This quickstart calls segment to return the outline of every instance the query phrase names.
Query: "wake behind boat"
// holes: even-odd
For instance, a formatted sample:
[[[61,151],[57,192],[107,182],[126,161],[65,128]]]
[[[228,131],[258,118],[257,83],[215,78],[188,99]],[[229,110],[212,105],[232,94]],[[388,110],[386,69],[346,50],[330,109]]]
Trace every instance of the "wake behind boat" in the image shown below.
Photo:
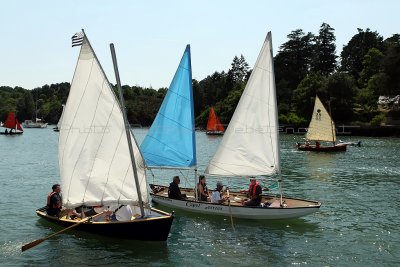
[[[168,236],[173,219],[171,214],[149,207],[145,166],[141,153],[127,121],[114,49],[110,44],[111,48],[120,96],[119,102],[86,36],[83,31],[73,36],[73,43],[81,45],[80,52],[64,113],[60,130],[58,153],[61,184],[64,189],[63,199],[63,206],[69,209],[85,206],[100,206],[106,211],[114,213],[116,219],[104,216],[98,220],[91,220],[80,223],[67,217],[60,218],[47,215],[44,208],[36,211],[37,215],[51,222],[67,226],[77,224],[78,229],[103,235],[129,239],[155,241],[165,241]],[[124,216],[116,216],[124,209]]]
[[[347,147],[347,143],[336,143],[336,138],[335,125],[330,115],[322,103],[318,96],[316,96],[314,108],[312,117],[306,135],[306,140],[304,144],[297,143],[296,146],[298,150],[303,151],[326,152],[335,152],[346,151]],[[332,144],[322,144],[319,142],[332,142]],[[315,140],[315,144],[311,143]]]
[[[199,213],[227,216],[250,219],[283,219],[300,217],[317,211],[322,206],[320,202],[283,197],[281,188],[278,123],[274,73],[273,68],[272,43],[271,34],[268,34],[254,68],[228,127],[216,153],[204,173],[216,176],[244,179],[249,176],[277,175],[280,193],[278,197],[263,196],[264,205],[252,207],[241,205],[244,195],[238,192],[231,192],[230,204],[216,204],[198,200],[196,189],[182,189],[183,193],[187,194],[187,199],[168,199],[167,186],[153,186],[152,201],[171,207]],[[194,170],[194,188],[197,181],[195,129],[194,124],[194,112],[191,76],[190,52],[186,50],[169,90],[153,123],[141,146],[148,168],[185,169]],[[178,85],[174,83],[175,79],[182,82]],[[260,129],[256,131],[246,131],[246,129]],[[168,131],[175,133],[172,136]]]

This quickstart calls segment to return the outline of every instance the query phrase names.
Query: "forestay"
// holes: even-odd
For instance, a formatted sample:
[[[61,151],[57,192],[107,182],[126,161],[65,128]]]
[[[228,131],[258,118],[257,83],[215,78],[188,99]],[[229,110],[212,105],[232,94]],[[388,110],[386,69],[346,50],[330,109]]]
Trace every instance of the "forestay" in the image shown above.
[[[335,126],[329,114],[318,97],[316,96],[314,109],[309,127],[307,131],[306,138],[308,140],[329,141],[336,142]]]
[[[70,90],[68,100],[65,107],[59,139],[59,162],[64,203],[67,207],[121,204],[136,204],[138,200],[137,192],[134,181],[132,167],[121,108],[103,71],[86,37],[84,37]],[[147,188],[143,158],[135,142],[133,142],[133,147],[139,178],[140,189],[143,199],[147,199]]]
[[[269,175],[280,172],[277,108],[275,82],[273,66],[273,59],[271,33],[269,32],[264,43],[253,70],[227,129],[216,153],[206,169],[206,173],[213,175],[230,176]]]
[[[191,167],[196,165],[196,148],[195,137],[194,114],[191,63],[190,56],[190,46],[187,45],[181,61],[158,113],[141,146],[142,153],[146,161],[147,166],[154,167]]]

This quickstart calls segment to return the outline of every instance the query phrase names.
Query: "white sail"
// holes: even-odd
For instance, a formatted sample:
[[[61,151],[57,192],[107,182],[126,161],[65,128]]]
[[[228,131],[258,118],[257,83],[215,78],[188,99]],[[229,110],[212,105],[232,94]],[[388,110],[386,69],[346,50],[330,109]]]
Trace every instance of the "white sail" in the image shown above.
[[[65,105],[62,105],[62,109],[63,107],[62,112],[62,113],[59,120],[57,124],[57,128],[60,129],[62,124],[62,121],[64,114]]]
[[[335,126],[329,114],[318,97],[316,96],[314,109],[313,112],[309,127],[307,131],[306,138],[307,140],[324,141],[329,141],[336,142]]]
[[[101,205],[130,204],[136,204],[138,200],[137,190],[136,190],[122,112],[118,102],[106,77],[86,37],[84,38],[65,109],[59,139],[59,163],[64,204],[68,207]],[[143,199],[147,199],[147,187],[144,166],[144,162],[136,143],[132,143],[139,177],[140,189]]]
[[[266,38],[254,68],[231,120],[217,151],[207,168],[205,172],[212,175],[231,176],[268,175],[280,172],[278,124],[275,82],[273,64],[272,40],[270,31]]]

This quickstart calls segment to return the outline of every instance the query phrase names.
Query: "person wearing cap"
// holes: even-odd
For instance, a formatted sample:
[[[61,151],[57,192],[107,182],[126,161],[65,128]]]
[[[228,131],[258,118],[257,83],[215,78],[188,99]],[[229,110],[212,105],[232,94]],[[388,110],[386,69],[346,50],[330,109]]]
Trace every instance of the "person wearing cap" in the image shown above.
[[[227,200],[227,196],[220,196],[222,195],[221,192],[223,188],[223,186],[222,182],[218,181],[216,186],[216,190],[212,193],[211,197],[211,201],[212,203],[216,203],[221,204]]]
[[[243,205],[246,206],[258,206],[261,204],[262,196],[262,189],[255,177],[251,177],[250,180],[250,184],[249,189],[247,195],[248,193],[249,200],[243,202]]]
[[[181,192],[179,186],[180,180],[179,176],[175,176],[174,175],[173,180],[170,184],[168,190],[168,197],[172,199],[175,199],[182,200],[186,198],[185,196],[187,195],[181,194]]]

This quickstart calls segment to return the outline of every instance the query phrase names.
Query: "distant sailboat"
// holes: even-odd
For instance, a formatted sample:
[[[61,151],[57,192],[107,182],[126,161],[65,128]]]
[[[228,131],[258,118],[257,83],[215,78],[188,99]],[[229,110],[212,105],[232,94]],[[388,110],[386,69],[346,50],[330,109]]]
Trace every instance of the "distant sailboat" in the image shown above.
[[[63,205],[68,208],[74,208],[82,206],[101,206],[100,210],[107,210],[114,213],[113,218],[108,219],[104,216],[99,220],[90,220],[76,227],[78,229],[116,238],[153,241],[165,241],[168,236],[174,215],[149,207],[145,164],[138,146],[127,121],[121,90],[119,102],[94,52],[86,35],[80,32],[81,48],[64,113],[60,130],[58,149],[58,154],[61,184],[63,191]],[[78,221],[65,217],[60,218],[46,214],[46,208],[36,210],[37,215],[49,221],[66,226],[76,225]],[[118,74],[114,50],[112,45],[114,68]],[[119,75],[117,75],[118,88],[120,89]]]
[[[9,112],[8,116],[2,127],[7,128],[4,132],[2,131],[1,130],[0,134],[5,135],[18,135],[23,133],[23,129],[22,129],[21,125],[18,120],[15,116],[13,112]],[[7,130],[8,129],[10,130]]]
[[[221,135],[223,134],[225,130],[216,114],[215,113],[214,107],[211,107],[210,109],[206,132],[207,135]]]
[[[314,108],[313,113],[306,135],[306,140],[305,144],[297,144],[297,148],[302,151],[329,152],[346,151],[347,144],[342,143],[336,144],[336,136],[335,125],[330,115],[320,100],[316,95]],[[324,145],[320,144],[321,141],[328,142],[332,142],[332,145]],[[310,141],[315,141],[315,144],[311,144]]]
[[[37,106],[37,102],[36,100],[35,107],[35,120],[25,120],[23,124],[23,127],[26,128],[47,128],[48,124],[48,123],[43,122],[42,120],[38,118],[38,111]]]
[[[168,187],[161,185],[153,185],[153,190],[151,194],[153,201],[173,208],[177,208],[198,213],[236,217],[250,219],[282,219],[299,217],[316,212],[320,208],[321,202],[286,197],[282,195],[280,167],[278,122],[272,49],[272,36],[268,33],[253,70],[227,129],[216,153],[205,171],[206,174],[246,180],[246,177],[254,175],[277,175],[280,191],[280,196],[269,196],[263,195],[262,201],[263,205],[268,201],[271,205],[255,207],[242,206],[241,202],[247,196],[242,192],[230,192],[230,203],[220,204],[197,200],[196,191],[190,188],[182,188],[182,193],[186,193],[187,199],[172,199],[168,197]],[[165,164],[174,157],[175,151],[181,147],[179,142],[172,143],[164,142],[171,136],[179,140],[184,138],[192,142],[191,146],[195,148],[194,129],[194,119],[188,120],[192,117],[179,112],[186,111],[193,112],[193,98],[187,96],[192,94],[191,82],[185,80],[185,87],[181,88],[178,94],[174,88],[170,99],[165,98],[157,118],[166,122],[172,121],[171,116],[178,118],[186,118],[175,122],[177,128],[181,122],[185,123],[179,127],[187,130],[182,132],[184,137],[169,133],[165,133],[161,127],[162,123],[153,124],[149,131],[150,135],[146,136],[146,146],[142,145],[146,161],[151,161],[153,156],[162,159]],[[180,97],[181,92],[185,92],[185,110],[175,110],[174,106],[179,107],[184,101],[176,103],[176,98]],[[145,149],[154,141],[165,147],[155,146],[150,150]],[[180,71],[189,70],[190,65],[185,67],[180,67]],[[175,76],[183,80],[178,74],[179,69]],[[190,157],[195,149],[191,149]],[[153,132],[158,133],[155,138]]]

